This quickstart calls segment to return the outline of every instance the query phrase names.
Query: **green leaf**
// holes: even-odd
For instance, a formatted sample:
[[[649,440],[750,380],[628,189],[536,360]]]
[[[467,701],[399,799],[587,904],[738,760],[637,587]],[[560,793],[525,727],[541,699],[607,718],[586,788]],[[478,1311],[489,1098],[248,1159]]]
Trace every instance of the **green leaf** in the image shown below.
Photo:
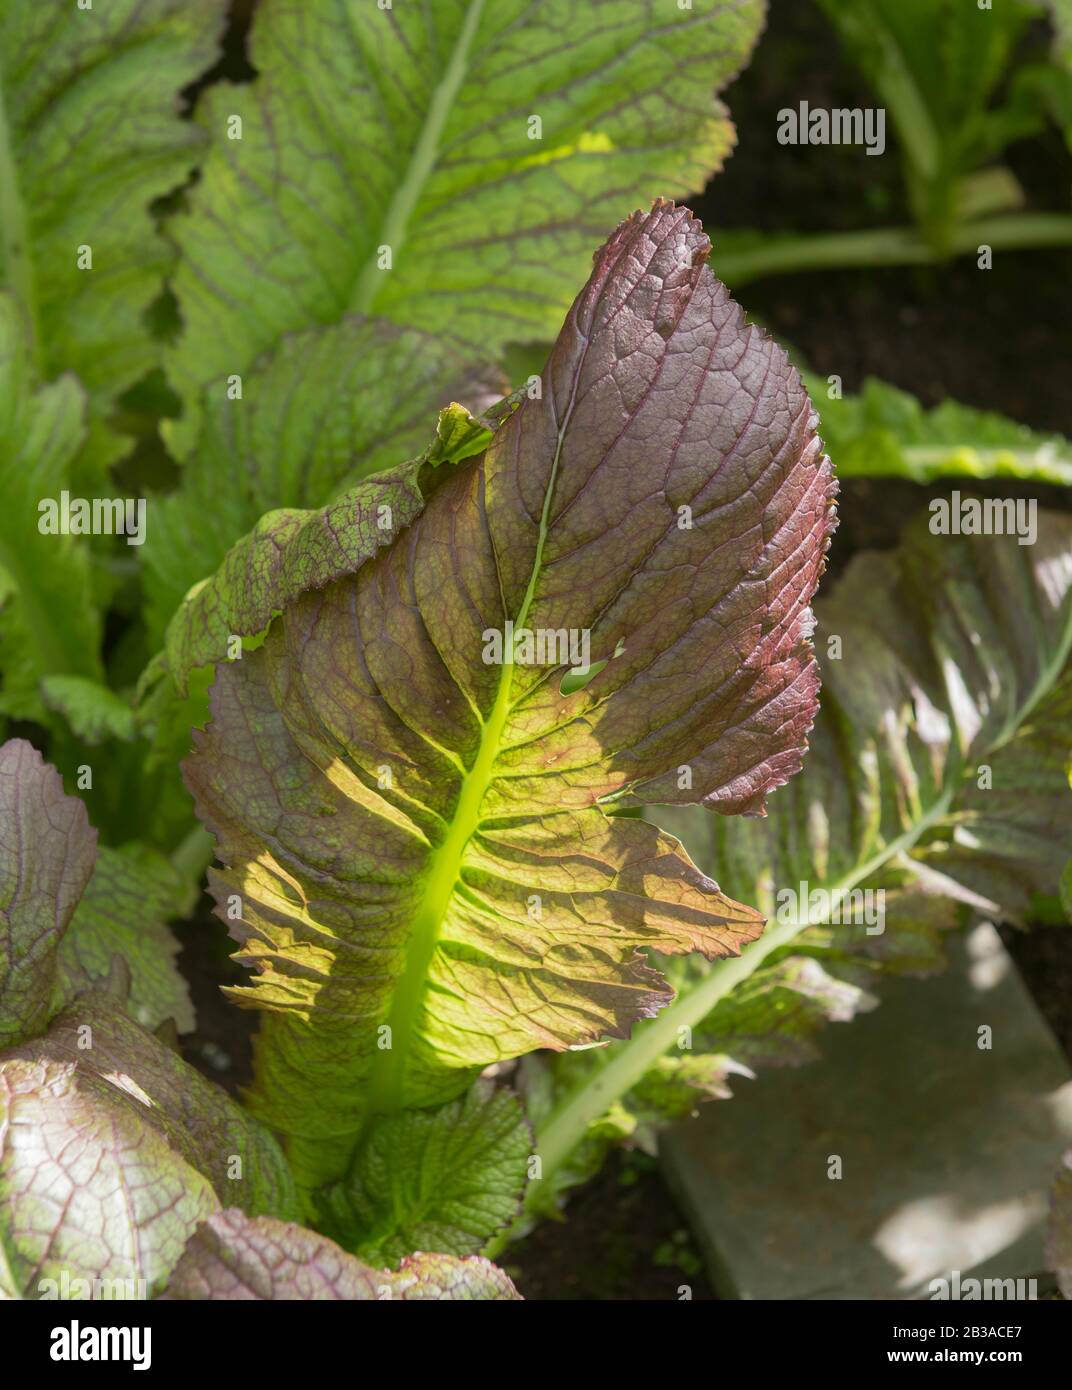
[[[824,379],[805,373],[805,382],[820,411],[822,436],[841,477],[905,477],[924,484],[949,475],[981,478],[1007,477],[1072,487],[1072,445],[1061,436],[1040,434],[992,412],[978,411],[949,400],[927,411],[913,396],[877,379],[867,378],[859,395],[829,400]]]
[[[1067,146],[1072,149],[1072,63],[1066,55],[1062,63],[1054,62],[1023,65],[1016,69],[1011,86],[1011,111],[1020,116],[1021,125],[1027,125],[1033,120],[1035,130],[1041,125],[1041,112],[1061,130]]]
[[[166,661],[180,694],[185,694],[192,670],[235,654],[229,649],[234,637],[259,634],[276,613],[307,590],[323,588],[334,580],[355,572],[415,519],[425,504],[426,497],[444,478],[439,465],[455,463],[480,452],[490,437],[490,428],[456,404],[441,412],[434,441],[420,456],[393,470],[359,484],[319,511],[283,510],[269,512],[231,548],[216,574],[190,592],[170,622],[166,636]]]
[[[886,887],[882,920],[871,928],[878,934],[871,936],[865,923],[823,921],[821,909],[815,913],[816,922],[795,939],[791,952],[776,954],[715,1007],[687,1042],[694,1048],[723,1057],[733,1070],[749,1075],[769,1066],[800,1065],[818,1058],[817,1038],[829,1023],[845,1023],[874,1008],[880,1003],[873,990],[887,974],[928,975],[945,965],[943,934],[957,926],[957,911],[949,900],[895,887]],[[682,992],[696,982],[700,972],[675,971],[669,976]],[[805,881],[812,890],[823,887],[813,877]]]
[[[130,845],[118,850],[101,847],[95,867],[60,948],[59,965],[61,996],[67,1000],[90,985],[103,982],[109,976],[115,956],[121,958],[131,975],[127,1011],[150,1031],[171,1018],[180,1032],[191,1032],[195,1024],[188,988],[174,961],[180,949],[165,921],[181,914],[187,888],[166,859],[146,846]]]
[[[328,1239],[295,1225],[265,1218],[253,1220],[236,1211],[223,1211],[208,1218],[191,1238],[168,1287],[168,1298],[196,1300],[310,1300],[331,1301],[448,1300],[517,1300],[520,1296],[507,1276],[485,1259],[421,1253],[403,1261],[398,1273],[374,1269],[354,1258]]]
[[[509,342],[553,337],[596,244],[629,205],[700,190],[733,144],[733,129],[715,94],[743,65],[760,30],[761,0],[708,0],[686,11],[661,0],[612,0],[579,8],[569,0],[425,0],[384,10],[361,0],[336,0],[319,8],[265,0],[257,9],[249,44],[255,82],[207,90],[196,115],[213,142],[189,212],[171,224],[183,253],[174,283],[186,330],[168,365],[185,401],[186,417],[169,437],[181,455],[196,441],[198,399],[205,384],[218,391],[286,333],[361,313],[463,340],[485,361]]]
[[[1072,66],[1072,0],[1046,0],[1052,12],[1052,19],[1055,31],[1054,47],[1056,56],[1067,65]]]
[[[41,1295],[41,1279],[146,1280],[148,1297],[159,1293],[196,1226],[225,1200],[255,1215],[271,1212],[288,1217],[297,1214],[293,1181],[275,1140],[221,1091],[143,1029],[117,1011],[110,997],[88,994],[56,1017],[47,1034],[0,1055],[0,1292],[12,1297]]]
[[[46,707],[62,714],[77,737],[90,746],[96,746],[113,737],[127,743],[135,737],[134,712],[128,701],[101,683],[79,676],[51,675],[41,681],[41,694]]]
[[[950,192],[957,176],[970,170],[989,151],[981,141],[986,111],[1009,65],[1014,46],[1032,17],[1032,6],[1013,0],[986,11],[952,0],[818,0],[841,39],[889,111],[907,164],[939,197]]]
[[[359,479],[423,453],[436,411],[454,399],[481,408],[503,394],[498,381],[460,367],[458,344],[380,322],[349,318],[337,325],[289,335],[243,378],[241,398],[231,399],[224,385],[207,396],[197,447],[186,465],[178,491],[155,501],[144,554],[152,636],[159,636],[188,590],[226,564],[219,585],[252,590],[242,603],[265,616],[236,622],[229,632],[257,632],[271,617],[272,605],[255,593],[267,585],[261,573],[281,564],[270,555],[278,531],[297,522],[295,514],[264,516],[283,508],[315,509],[341,498]],[[215,615],[194,610],[186,624],[196,630]],[[228,558],[229,547],[257,527],[260,534]]]
[[[82,802],[65,794],[60,776],[29,743],[15,738],[0,747],[0,1046],[41,1033],[47,1024],[56,985],[60,944],[93,868],[96,839]]]
[[[410,1111],[378,1118],[370,1128],[347,1179],[325,1195],[328,1206],[322,1226],[369,1264],[392,1266],[413,1250],[441,1252],[459,1256],[479,1253],[490,1238],[518,1215],[533,1139],[516,1097],[480,1081],[463,1097],[436,1110]]]
[[[896,889],[887,891],[885,933],[870,937],[863,926],[820,924],[809,927],[785,950],[758,967],[698,1024],[672,1039],[667,1049],[580,1131],[565,1160],[526,1193],[526,1220],[515,1227],[510,1237],[524,1233],[535,1215],[553,1216],[569,1191],[595,1175],[611,1149],[623,1144],[655,1154],[660,1129],[694,1112],[702,1102],[732,1097],[737,1078],[754,1079],[757,1072],[772,1066],[800,1066],[818,1058],[817,1038],[829,1023],[846,1023],[880,1003],[875,990],[887,974],[928,975],[944,967],[943,933],[956,925],[955,905],[942,898]],[[580,1086],[600,1087],[605,1069],[618,1053],[614,1046],[578,1054],[537,1054],[523,1059],[520,1087],[527,1115],[539,1135],[551,1121],[557,1110]],[[702,982],[702,968],[688,959],[659,962],[680,996]],[[777,807],[772,803],[770,823],[776,825]]]
[[[50,499],[57,502],[71,481],[71,466],[84,438],[84,393],[69,374],[50,384],[33,390],[27,343],[20,324],[18,308],[11,296],[0,292],[0,478],[5,502],[0,512],[0,582],[3,677],[0,711],[16,717],[46,719],[38,687],[40,678],[50,673],[64,673],[98,681],[101,620],[94,601],[87,542],[70,536],[43,533],[38,527],[44,520],[39,503]]]
[[[916,858],[915,866],[929,890],[945,892],[983,913],[1026,924],[1034,895],[1053,896],[1060,892],[1059,868],[1072,852],[1072,803],[1067,774],[1069,730],[1072,725],[1072,669],[1066,664],[1058,680],[987,759],[976,766],[976,781],[969,778],[957,798],[955,814],[938,828],[939,833]]]
[[[1020,63],[1015,70],[1011,84],[1011,103],[1044,111],[1062,131],[1067,145],[1072,149],[1072,0],[1041,0],[1051,12],[1054,35],[1049,62]]]
[[[678,1052],[661,1057],[627,1094],[616,1099],[589,1125],[562,1165],[527,1187],[524,1217],[509,1230],[509,1239],[515,1239],[532,1228],[534,1216],[554,1218],[561,1207],[563,1195],[596,1175],[611,1150],[622,1145],[655,1155],[658,1130],[693,1113],[701,1100],[729,1098],[730,1084],[735,1074],[751,1074],[724,1053]],[[577,1085],[581,1078],[597,1082],[606,1060],[606,1049],[591,1049],[581,1053],[560,1054],[534,1053],[521,1060],[517,1085],[531,1124],[538,1132],[552,1114],[565,1088]]]
[[[760,925],[653,827],[606,811],[649,802],[703,802],[727,814],[761,811],[765,793],[795,773],[816,702],[809,608],[832,520],[832,475],[814,434],[814,414],[783,352],[750,325],[704,264],[710,246],[689,213],[663,202],[623,223],[602,251],[549,359],[538,396],[524,399],[480,455],[454,466],[411,527],[354,575],[290,603],[257,652],[217,669],[212,722],[185,769],[223,865],[211,888],[257,978],[234,997],[269,1012],[258,1033],[254,1106],[284,1133],[305,1182],[336,1178],[369,1115],[452,1100],[486,1065],[542,1047],[560,1049],[620,1035],[667,1004],[670,994],[639,949],[733,955]],[[570,634],[607,665],[581,690],[561,695]],[[544,652],[525,650],[543,632]]]
[[[13,290],[28,338],[28,372],[46,379],[71,368],[89,391],[93,432],[103,447],[98,463],[113,457],[122,445],[104,423],[111,402],[149,369],[159,354],[146,327],[145,312],[160,292],[172,257],[150,214],[151,201],[182,183],[198,160],[203,132],[180,117],[179,92],[213,62],[226,9],[225,0],[109,0],[84,9],[64,0],[6,0],[0,27],[0,282]],[[83,247],[90,250],[93,268],[78,268]]]

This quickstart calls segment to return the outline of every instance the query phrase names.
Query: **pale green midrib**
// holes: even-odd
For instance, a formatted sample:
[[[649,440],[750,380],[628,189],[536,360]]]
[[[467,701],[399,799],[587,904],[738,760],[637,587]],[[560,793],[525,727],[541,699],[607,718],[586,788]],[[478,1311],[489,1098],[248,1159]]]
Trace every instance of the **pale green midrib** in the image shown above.
[[[988,750],[988,756],[997,752],[1021,730],[1038,704],[1054,687],[1072,653],[1072,606],[1070,606],[1064,630],[1049,662],[1045,663],[1034,686],[1021,706],[1011,712],[1001,732],[994,740]]]
[[[695,1027],[737,985],[752,975],[769,955],[786,945],[807,928],[825,924],[829,913],[778,924],[736,956],[716,963],[693,988],[683,993],[654,1019],[638,1028],[630,1040],[622,1044],[611,1062],[586,1083],[566,1096],[537,1134],[536,1150],[541,1160],[541,1177],[545,1182],[567,1158],[592,1122],[617,1098],[627,1093],[672,1044],[681,1026]],[[830,897],[831,912],[844,896],[875,871],[915,845],[922,836],[948,812],[958,781],[952,776],[944,791],[912,827],[826,889]]]
[[[404,175],[395,188],[380,230],[380,244],[391,247],[392,267],[396,266],[400,250],[404,244],[411,216],[434,165],[447,117],[467,70],[471,45],[483,11],[484,0],[470,0],[466,15],[445,70],[431,97],[423,125]],[[378,264],[378,251],[374,249],[358,277],[350,301],[349,312],[368,315],[373,312],[377,294],[383,283],[381,276],[390,272],[381,271]]]
[[[8,122],[2,69],[0,69],[0,249],[3,259],[2,273],[4,283],[11,288],[21,309],[30,349],[30,359],[36,373],[40,370],[41,360],[32,264],[30,259],[25,209],[20,191],[10,128]]]
[[[880,28],[880,42],[885,60],[875,77],[892,110],[904,148],[904,157],[924,182],[931,183],[940,175],[942,160],[941,139],[900,45],[884,25]]]
[[[422,898],[410,933],[404,970],[394,988],[388,1018],[391,1047],[376,1051],[369,1080],[366,1114],[397,1111],[403,1103],[406,1072],[424,1006],[430,967],[439,943],[441,927],[460,876],[465,849],[480,823],[480,812],[502,745],[502,733],[511,710],[513,650],[506,650],[494,702],[484,723],[476,759],[463,780],[448,836],[432,856]],[[559,428],[555,453],[549,473],[531,570],[526,590],[513,622],[516,630],[525,627],[542,566],[564,437],[572,414],[573,394]]]
[[[438,944],[442,921],[452,897],[466,847],[479,822],[479,811],[490,780],[510,702],[510,664],[504,665],[494,703],[482,731],[477,758],[463,780],[448,835],[432,856],[422,898],[411,928],[404,971],[394,988],[387,1022],[391,1030],[390,1047],[376,1052],[369,1084],[367,1109],[371,1113],[391,1112],[401,1106],[405,1075],[423,1005],[429,970]]]

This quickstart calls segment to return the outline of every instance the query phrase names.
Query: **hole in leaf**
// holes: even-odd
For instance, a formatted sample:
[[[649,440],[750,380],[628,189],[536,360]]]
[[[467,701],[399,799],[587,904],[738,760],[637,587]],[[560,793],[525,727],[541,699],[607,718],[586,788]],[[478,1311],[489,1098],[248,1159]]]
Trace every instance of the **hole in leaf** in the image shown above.
[[[564,675],[559,688],[561,696],[568,696],[586,687],[596,675],[606,667],[610,661],[622,655],[625,649],[624,639],[620,639],[616,647],[612,658],[601,660],[584,667],[576,667],[571,669]]]

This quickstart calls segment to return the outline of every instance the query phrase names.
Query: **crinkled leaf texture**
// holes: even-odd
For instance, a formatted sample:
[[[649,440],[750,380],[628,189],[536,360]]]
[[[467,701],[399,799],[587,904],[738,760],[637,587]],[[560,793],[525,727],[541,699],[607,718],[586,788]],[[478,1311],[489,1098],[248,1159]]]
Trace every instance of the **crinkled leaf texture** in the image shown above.
[[[90,392],[94,428],[109,458],[122,446],[102,422],[110,401],[151,367],[156,356],[144,313],[160,292],[173,253],[154,225],[149,203],[183,182],[198,159],[204,133],[180,116],[180,91],[213,62],[226,11],[225,0],[115,0],[83,8],[63,0],[6,0],[0,15],[0,186],[3,190],[3,234],[0,238],[0,283],[13,290],[32,340],[28,353],[46,378],[73,369]],[[83,246],[92,253],[92,268],[77,263]]]
[[[809,645],[810,607],[831,527],[834,484],[807,397],[781,350],[750,325],[705,265],[710,243],[687,211],[663,202],[623,223],[601,251],[544,370],[539,398],[525,399],[494,435],[486,453],[455,465],[410,528],[351,577],[292,602],[258,651],[218,670],[210,729],[199,735],[185,774],[224,865],[211,887],[257,978],[237,999],[270,1012],[258,1035],[256,1109],[307,1149],[308,1177],[331,1177],[368,1113],[442,1102],[461,1092],[483,1066],[542,1047],[561,1049],[619,1035],[666,1004],[671,993],[641,951],[733,953],[759,933],[762,920],[697,871],[674,840],[638,819],[608,817],[605,807],[700,801],[725,813],[761,813],[765,794],[797,772],[816,705],[818,676]],[[570,659],[558,643],[572,633],[603,666],[579,691],[559,693]],[[540,666],[506,642],[501,665],[487,659],[507,625],[546,637]]]
[[[696,1102],[727,1090],[734,1073],[811,1059],[815,1033],[827,1022],[845,1020],[874,1003],[872,989],[884,972],[927,973],[943,965],[942,933],[956,923],[957,902],[992,916],[1022,922],[1033,893],[1056,894],[1060,867],[1072,851],[1072,796],[1068,780],[1072,695],[1072,519],[1039,511],[1037,544],[1020,547],[1015,537],[944,537],[918,524],[895,551],[857,555],[831,594],[817,604],[817,646],[823,666],[823,702],[802,773],[772,797],[765,821],[720,818],[694,808],[660,808],[656,814],[701,865],[716,867],[725,888],[757,904],[770,920],[768,934],[802,919],[804,928],[769,956],[694,1027],[691,1052],[671,1052],[591,1130],[557,1181],[561,1189],[590,1175],[611,1140],[647,1143],[657,1124],[681,1114],[687,1087]],[[526,1106],[538,1135],[557,1104],[575,1087],[593,1082],[616,1054],[615,1046],[581,1056],[528,1060],[523,1075]],[[836,890],[883,889],[884,930],[865,920],[858,901],[835,898]],[[666,963],[667,974],[683,996],[704,987],[705,968],[687,960]],[[556,1195],[549,1181],[542,1192],[547,1207]]]
[[[26,740],[13,739],[0,747],[0,1046],[38,1034],[47,1026],[57,986],[59,947],[93,870],[96,842],[83,802],[64,793],[60,776]]]
[[[65,794],[60,776],[28,742],[15,739],[0,749],[0,1046],[43,1032],[51,1013],[81,991],[109,980],[115,956],[120,956],[129,975],[128,1008],[139,1021],[152,1029],[171,1017],[182,1032],[193,1028],[193,1015],[187,988],[173,961],[179,948],[165,922],[183,892],[177,875],[162,857],[140,846],[96,850],[96,833],[89,826],[83,801]]]
[[[207,1178],[174,1150],[146,1117],[134,1113],[120,1083],[87,1082],[75,1065],[1,1057],[0,1072],[0,1299],[83,1296],[94,1280],[108,1280],[109,1296],[134,1298],[160,1293],[196,1225],[220,1205]]]
[[[457,343],[380,321],[349,317],[336,325],[290,334],[243,376],[241,398],[233,399],[223,386],[207,395],[197,447],[185,465],[178,490],[152,503],[152,523],[143,550],[152,634],[158,637],[189,589],[220,569],[217,587],[224,589],[210,611],[202,597],[185,623],[197,648],[188,655],[193,664],[220,656],[218,650],[204,656],[212,631],[227,616],[222,601],[230,592],[239,603],[236,625],[230,631],[245,634],[261,630],[271,615],[271,608],[253,627],[247,609],[258,593],[259,578],[278,564],[269,548],[301,519],[297,510],[327,506],[361,478],[423,452],[436,411],[453,400],[481,409],[502,395],[501,382],[486,373],[461,368]],[[256,527],[243,553],[227,550]]]
[[[441,1254],[417,1254],[404,1260],[397,1273],[373,1268],[350,1255],[329,1239],[295,1225],[267,1218],[251,1219],[239,1211],[226,1210],[209,1217],[191,1238],[168,1287],[168,1298],[188,1300],[310,1300],[335,1301],[446,1300],[516,1300],[520,1297],[510,1279],[488,1260],[476,1257],[461,1259]]]
[[[820,650],[840,638],[840,657],[823,661],[824,699],[804,773],[774,798],[767,822],[731,823],[686,810],[667,817],[701,862],[717,863],[725,881],[777,919],[782,889],[859,887],[886,888],[887,929],[869,936],[862,920],[836,928],[813,911],[820,935],[797,937],[793,950],[814,940],[821,961],[852,940],[861,963],[884,960],[918,926],[927,901],[949,898],[996,917],[1022,922],[1032,893],[1056,894],[1059,867],[1072,851],[1072,800],[1066,770],[1072,703],[1072,522],[1062,514],[1040,512],[1037,544],[1021,547],[1014,537],[943,537],[917,526],[897,551],[856,556],[830,597],[818,605]]]
[[[165,662],[180,692],[185,695],[192,670],[228,656],[231,637],[260,634],[276,613],[307,590],[320,588],[355,571],[413,521],[442,477],[439,467],[481,453],[491,435],[491,425],[456,403],[440,411],[433,443],[409,462],[359,484],[319,510],[280,509],[268,512],[229,550],[218,571],[188,594],[167,625]],[[366,456],[370,461],[384,456],[386,445]],[[427,437],[427,419],[421,425],[421,440]]]
[[[218,1087],[188,1066],[177,1054],[115,1008],[111,995],[89,991],[55,1016],[46,1034],[8,1051],[3,1057],[75,1066],[88,1091],[98,1091],[104,1081],[119,1091],[139,1116],[150,1115],[152,1124],[178,1153],[206,1174],[220,1195],[255,1213],[289,1208],[292,1189],[285,1169],[278,1161],[278,1149],[271,1137]],[[241,1165],[231,1162],[236,1155],[244,1159]]]
[[[134,844],[117,849],[101,847],[93,871],[62,943],[58,962],[60,995],[66,1002],[88,987],[108,979],[116,955],[122,959],[131,979],[125,1007],[140,1024],[152,1030],[171,1018],[180,1033],[192,1031],[196,1023],[187,985],[175,963],[180,947],[165,921],[175,913],[187,889],[181,878],[165,858],[148,847]]]
[[[0,1055],[0,1297],[34,1297],[48,1290],[43,1280],[56,1281],[52,1296],[81,1296],[69,1281],[129,1281],[124,1297],[159,1294],[197,1223],[227,1201],[255,1214],[298,1215],[293,1180],[274,1138],[229,1098],[116,1008],[112,996],[87,994],[55,1018],[48,1032]]]
[[[55,674],[45,677],[40,684],[41,697],[46,707],[63,715],[74,734],[85,744],[96,747],[112,738],[129,743],[135,737],[135,716],[129,701],[101,682],[81,676]]]
[[[260,1124],[124,1013],[115,993],[125,969],[111,970],[102,987],[77,990],[107,965],[108,946],[123,944],[126,908],[109,893],[148,891],[151,910],[152,868],[118,852],[107,852],[101,879],[94,874],[95,837],[80,800],[64,795],[59,775],[26,742],[14,739],[0,748],[0,896],[0,1144],[0,1297],[83,1296],[70,1280],[134,1280],[128,1295],[159,1292],[198,1221],[226,1200],[256,1213],[296,1214],[295,1184],[277,1143]],[[153,947],[143,942],[135,959],[150,1014],[173,989],[169,955],[158,970],[144,964]],[[53,1017],[55,1001],[66,996],[70,1002]]]
[[[436,1110],[412,1110],[376,1118],[365,1137],[347,1179],[324,1194],[324,1220],[317,1224],[362,1258],[376,1265],[393,1265],[413,1250],[431,1250],[460,1256],[479,1253],[490,1238],[518,1215],[533,1139],[519,1102],[510,1092],[480,1080],[463,1097]]]
[[[109,995],[86,994],[57,1016],[46,1034],[0,1054],[0,1251],[0,1289],[10,1297],[33,1296],[43,1278],[145,1280],[149,1296],[158,1293],[198,1222],[223,1203],[238,1204],[253,1215],[270,1212],[289,1217],[298,1215],[293,1179],[273,1137],[224,1093],[121,1012]]]
[[[189,213],[171,224],[182,251],[174,284],[186,328],[168,367],[185,400],[186,416],[172,438],[183,455],[195,442],[199,388],[243,371],[286,333],[360,313],[463,340],[482,362],[509,342],[549,338],[557,331],[594,245],[626,206],[701,189],[732,147],[733,129],[715,93],[745,62],[762,24],[763,0],[710,0],[686,10],[660,0],[607,0],[579,7],[569,0],[414,0],[385,9],[361,0],[334,0],[316,7],[295,0],[262,0],[249,39],[255,82],[207,90],[196,113],[213,140]],[[231,115],[242,117],[242,140],[226,138]]]

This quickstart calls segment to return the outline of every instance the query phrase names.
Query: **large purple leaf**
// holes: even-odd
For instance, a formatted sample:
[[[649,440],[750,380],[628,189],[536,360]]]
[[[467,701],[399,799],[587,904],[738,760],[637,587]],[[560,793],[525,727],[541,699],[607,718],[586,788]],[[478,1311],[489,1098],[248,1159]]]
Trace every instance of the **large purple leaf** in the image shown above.
[[[623,223],[600,252],[543,373],[539,397],[524,400],[480,455],[454,467],[408,530],[355,574],[290,604],[260,650],[218,673],[211,724],[187,764],[187,777],[225,865],[213,890],[258,978],[238,999],[272,1011],[259,1036],[256,1105],[306,1153],[309,1178],[335,1174],[368,1113],[455,1096],[483,1065],[543,1047],[561,1049],[624,1034],[672,997],[640,951],[734,953],[761,931],[761,917],[724,896],[669,836],[638,820],[607,816],[608,808],[658,801],[702,803],[726,813],[762,813],[765,794],[798,770],[818,699],[809,607],[832,525],[833,476],[815,433],[815,413],[784,353],[745,319],[706,265],[710,244],[688,211],[663,202]],[[506,638],[499,662],[491,638],[509,625],[545,638],[540,665]],[[563,687],[569,642],[592,663],[589,680]]]

